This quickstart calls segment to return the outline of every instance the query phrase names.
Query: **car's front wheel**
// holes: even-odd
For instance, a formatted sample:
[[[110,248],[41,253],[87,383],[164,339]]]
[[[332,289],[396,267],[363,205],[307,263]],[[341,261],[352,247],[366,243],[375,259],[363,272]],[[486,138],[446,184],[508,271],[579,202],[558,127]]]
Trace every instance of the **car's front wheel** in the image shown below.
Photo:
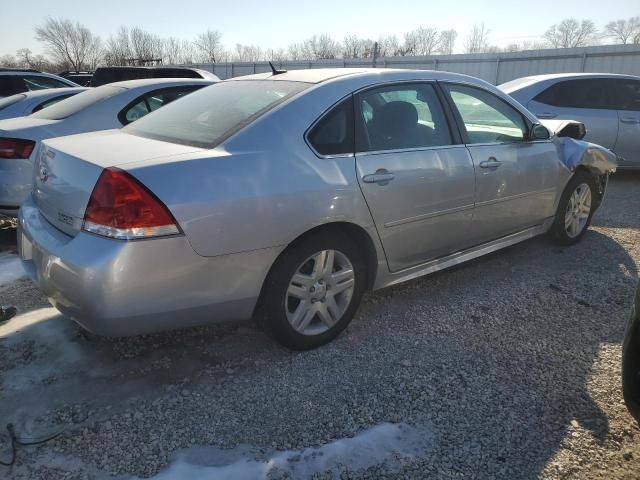
[[[361,252],[349,237],[339,232],[321,232],[287,249],[278,259],[267,279],[262,295],[262,304],[265,310],[267,324],[278,341],[287,347],[296,350],[305,350],[315,348],[332,340],[346,327],[353,317],[358,307],[366,285],[366,266]]]
[[[567,185],[561,197],[558,207],[555,220],[551,230],[553,237],[561,243],[567,245],[573,244],[577,242],[582,238],[589,226],[597,203],[597,191],[595,179],[592,175],[585,171],[580,170],[576,172]]]

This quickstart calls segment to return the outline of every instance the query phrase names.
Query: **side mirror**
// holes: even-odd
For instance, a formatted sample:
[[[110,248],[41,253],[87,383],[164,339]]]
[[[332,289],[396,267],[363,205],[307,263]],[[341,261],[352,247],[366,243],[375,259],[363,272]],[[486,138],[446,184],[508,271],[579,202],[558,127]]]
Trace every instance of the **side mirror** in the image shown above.
[[[531,127],[530,136],[530,140],[545,140],[550,138],[550,134],[548,129],[541,124],[537,123]]]

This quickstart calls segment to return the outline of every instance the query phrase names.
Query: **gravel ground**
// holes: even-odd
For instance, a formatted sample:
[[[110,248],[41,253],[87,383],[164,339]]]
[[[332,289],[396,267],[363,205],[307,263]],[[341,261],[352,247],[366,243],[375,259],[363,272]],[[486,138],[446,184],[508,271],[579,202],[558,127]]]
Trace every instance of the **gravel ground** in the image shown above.
[[[617,174],[590,231],[578,246],[563,248],[544,238],[535,239],[446,271],[368,295],[351,326],[338,340],[321,349],[304,353],[287,352],[250,324],[217,326],[127,339],[106,339],[83,335],[73,323],[57,315],[27,279],[0,288],[0,301],[16,303],[22,314],[0,328],[0,423],[13,422],[19,436],[34,438],[61,431],[60,436],[39,446],[20,448],[14,468],[0,467],[0,478],[27,479],[151,477],[172,466],[158,478],[234,478],[228,465],[264,466],[269,458],[282,467],[271,471],[268,478],[381,478],[640,479],[640,429],[625,410],[620,391],[620,345],[629,312],[640,260],[640,175]],[[7,437],[0,439],[0,454],[9,457]]]

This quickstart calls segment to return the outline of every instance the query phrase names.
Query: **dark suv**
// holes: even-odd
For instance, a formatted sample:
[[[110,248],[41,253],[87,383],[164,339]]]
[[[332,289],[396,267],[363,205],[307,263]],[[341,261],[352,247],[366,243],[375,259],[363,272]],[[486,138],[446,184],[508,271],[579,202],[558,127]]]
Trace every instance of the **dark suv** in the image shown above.
[[[71,81],[56,75],[41,72],[36,70],[26,69],[20,69],[0,68],[0,98],[5,97],[24,92],[52,88],[78,87],[79,85]]]
[[[93,74],[90,85],[94,87],[110,83],[128,80],[155,78],[200,78],[210,80],[220,80],[217,76],[210,72],[200,69],[184,67],[99,67]]]

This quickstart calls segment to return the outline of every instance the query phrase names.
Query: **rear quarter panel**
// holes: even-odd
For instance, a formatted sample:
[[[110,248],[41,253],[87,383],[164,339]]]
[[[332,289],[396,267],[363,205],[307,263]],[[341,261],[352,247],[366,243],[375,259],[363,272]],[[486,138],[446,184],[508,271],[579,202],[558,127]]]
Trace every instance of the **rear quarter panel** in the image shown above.
[[[314,120],[344,95],[344,86],[313,88],[303,96],[283,104],[216,148],[201,155],[169,161],[132,164],[124,167],[144,183],[166,203],[180,224],[196,252],[204,256],[213,256],[285,245],[315,226],[338,221],[354,223],[363,227],[376,243],[375,232],[371,217],[358,186],[353,157],[329,159],[318,158],[304,141],[304,133]]]

